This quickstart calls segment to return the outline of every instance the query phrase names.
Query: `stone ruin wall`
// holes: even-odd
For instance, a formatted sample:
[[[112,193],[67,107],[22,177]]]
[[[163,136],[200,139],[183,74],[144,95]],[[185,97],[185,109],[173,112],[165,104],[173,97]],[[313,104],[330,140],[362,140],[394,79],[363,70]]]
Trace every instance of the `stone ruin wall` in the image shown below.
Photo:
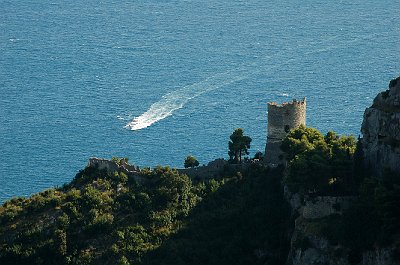
[[[294,99],[292,102],[287,102],[282,104],[278,104],[274,102],[268,104],[268,130],[267,143],[265,151],[265,160],[267,164],[274,166],[280,164],[284,162],[282,157],[283,153],[280,148],[282,141],[286,135],[288,131],[296,128],[302,125],[306,125],[306,98],[302,99],[304,100],[298,101]]]
[[[210,162],[206,165],[190,168],[178,169],[176,170],[181,174],[186,174],[189,178],[197,180],[202,179],[207,179],[220,176],[220,174],[224,172],[225,167],[229,165],[227,161],[222,158],[221,158]]]
[[[186,174],[189,178],[197,180],[209,179],[211,178],[218,177],[226,170],[234,170],[239,171],[244,169],[250,164],[230,164],[222,158],[213,160],[206,165],[201,166],[192,168],[176,169],[180,174]],[[94,167],[100,170],[105,170],[109,173],[118,172],[122,172],[130,176],[134,176],[137,180],[139,177],[140,170],[138,166],[131,165],[127,163],[122,159],[119,166],[117,162],[111,160],[93,157],[89,159],[87,167]]]
[[[192,168],[176,169],[180,174],[186,174],[189,178],[197,180],[210,179],[210,178],[219,177],[226,169],[233,170],[241,170],[247,166],[247,164],[240,164],[234,165],[230,164],[222,158],[210,162],[206,165],[201,166]],[[133,176],[137,181],[143,181],[140,178],[140,171],[139,167],[127,163],[122,159],[119,166],[115,161],[99,158],[93,157],[89,159],[87,167],[94,167],[100,170],[106,169],[105,170],[110,173],[117,172],[122,172],[129,176]]]
[[[140,170],[139,167],[132,165],[128,164],[124,159],[121,159],[120,164],[119,166],[117,162],[110,160],[99,158],[93,157],[89,159],[87,167],[92,167],[97,168],[100,170],[104,170],[104,169],[109,173],[118,172],[122,172],[126,174],[128,176],[132,176],[137,181],[141,181],[139,174]]]
[[[243,163],[237,164],[231,164],[226,160],[222,158],[218,158],[210,162],[206,165],[190,168],[176,169],[178,173],[187,175],[190,179],[195,180],[205,180],[213,178],[218,178],[227,173],[227,172],[234,173],[247,170],[251,165],[258,162]]]
[[[114,172],[119,170],[119,165],[114,161],[93,157],[89,159],[87,167],[96,167],[100,170],[106,169],[107,172]]]

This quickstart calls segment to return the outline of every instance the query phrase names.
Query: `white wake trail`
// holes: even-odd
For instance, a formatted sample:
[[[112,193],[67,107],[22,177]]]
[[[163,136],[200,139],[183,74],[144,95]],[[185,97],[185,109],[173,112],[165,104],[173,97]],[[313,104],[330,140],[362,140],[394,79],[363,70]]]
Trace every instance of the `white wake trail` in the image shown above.
[[[188,101],[205,93],[246,78],[246,70],[235,70],[215,75],[197,83],[183,87],[177,90],[164,95],[161,100],[151,105],[147,111],[141,115],[135,118],[124,127],[133,130],[139,130],[148,127],[154,123],[172,115],[173,112],[183,107]]]
[[[259,72],[266,72],[276,68],[282,67],[282,64],[262,65],[261,63],[273,57],[278,57],[284,55],[284,50],[271,55],[265,56],[249,64],[244,64],[237,69],[214,75],[200,82],[180,88],[163,96],[161,100],[151,105],[148,110],[128,123],[125,127],[131,130],[139,130],[150,126],[156,122],[161,120],[173,114],[173,112],[183,107],[188,101],[205,93],[246,78]],[[376,35],[374,34],[369,34],[340,43],[332,42],[337,36],[324,40],[322,44],[326,42],[330,45],[309,51],[304,51],[305,56],[317,53],[324,52],[341,48],[360,42],[371,39]],[[287,63],[301,59],[302,57],[281,60]],[[300,45],[300,47],[307,47],[304,45]],[[289,96],[285,94],[284,96]]]

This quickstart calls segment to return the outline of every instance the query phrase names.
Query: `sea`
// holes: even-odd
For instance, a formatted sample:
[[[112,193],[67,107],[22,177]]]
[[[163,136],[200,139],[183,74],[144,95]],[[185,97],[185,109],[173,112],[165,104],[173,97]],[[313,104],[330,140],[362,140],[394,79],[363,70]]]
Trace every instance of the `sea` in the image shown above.
[[[219,157],[227,158],[229,137],[235,128],[243,128],[245,134],[252,138],[250,156],[265,149],[267,128],[267,101],[283,102],[307,97],[307,124],[325,133],[329,130],[358,137],[365,108],[371,105],[376,94],[386,89],[390,80],[400,75],[400,0],[337,0],[331,1],[299,0],[200,0],[69,1],[53,0],[0,0],[0,203],[15,196],[27,196],[49,188],[60,186],[72,180],[77,172],[85,167],[90,157],[110,158],[114,156],[129,158],[130,163],[142,167],[161,165],[182,168],[185,156],[194,155],[202,165]]]

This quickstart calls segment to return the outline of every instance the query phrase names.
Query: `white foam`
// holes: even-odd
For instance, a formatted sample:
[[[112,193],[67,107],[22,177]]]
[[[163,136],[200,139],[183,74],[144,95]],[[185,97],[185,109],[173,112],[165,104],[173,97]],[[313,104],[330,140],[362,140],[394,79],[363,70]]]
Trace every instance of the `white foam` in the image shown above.
[[[202,94],[214,90],[218,88],[238,81],[246,78],[247,73],[243,70],[236,70],[215,75],[197,83],[183,87],[177,90],[164,95],[159,101],[151,105],[149,109],[141,115],[135,118],[124,127],[133,130],[139,130],[148,127],[156,122],[161,120],[173,114],[173,112],[181,108],[190,100],[201,95]]]
[[[151,105],[149,109],[138,117],[133,118],[125,127],[131,130],[139,130],[150,126],[155,123],[172,115],[173,112],[183,107],[188,101],[205,93],[246,78],[258,72],[266,72],[276,68],[282,67],[282,65],[274,64],[268,66],[261,64],[272,57],[284,55],[284,51],[280,51],[280,52],[265,56],[249,64],[244,64],[237,69],[214,75],[200,82],[186,86],[165,95],[157,102]],[[330,42],[337,37],[328,38],[325,42],[331,45],[306,52],[303,55],[308,55],[328,51],[345,47],[351,44],[370,39],[375,35],[366,35],[340,43]],[[299,58],[284,59],[286,63],[294,61]],[[282,96],[288,97],[289,93],[281,93]]]

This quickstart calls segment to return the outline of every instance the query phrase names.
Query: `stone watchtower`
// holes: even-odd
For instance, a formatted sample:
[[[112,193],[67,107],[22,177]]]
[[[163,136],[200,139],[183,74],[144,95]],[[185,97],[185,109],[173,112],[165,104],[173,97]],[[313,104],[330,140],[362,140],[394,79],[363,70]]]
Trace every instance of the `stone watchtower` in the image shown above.
[[[306,124],[306,98],[302,99],[304,100],[298,101],[295,99],[291,102],[287,102],[282,104],[278,104],[274,102],[268,103],[268,131],[267,142],[265,152],[265,160],[268,165],[272,166],[276,166],[285,162],[284,160],[283,153],[280,148],[282,141],[286,135],[289,131],[298,127]]]

